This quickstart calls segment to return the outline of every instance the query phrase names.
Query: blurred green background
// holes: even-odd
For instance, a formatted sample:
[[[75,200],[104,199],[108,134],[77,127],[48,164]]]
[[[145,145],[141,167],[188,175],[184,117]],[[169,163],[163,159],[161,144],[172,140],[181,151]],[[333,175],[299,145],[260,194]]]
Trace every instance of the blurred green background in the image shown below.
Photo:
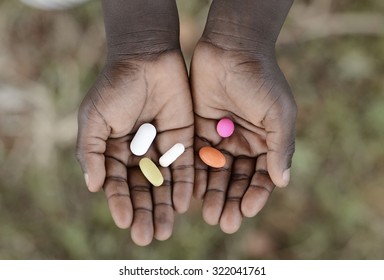
[[[297,128],[297,150],[294,156],[292,182],[288,188],[275,190],[267,205],[257,217],[244,220],[240,231],[232,235],[223,234],[219,228],[206,225],[201,218],[200,202],[194,200],[188,214],[177,217],[173,236],[166,242],[155,242],[144,248],[134,245],[130,238],[129,231],[116,228],[110,216],[103,193],[92,194],[87,191],[80,168],[74,156],[77,127],[76,115],[78,106],[102,66],[105,55],[104,31],[99,0],[70,10],[52,12],[33,9],[13,0],[0,2],[0,259],[384,259],[384,0],[355,1],[349,0],[296,0],[279,38],[277,49],[279,62],[295,94],[299,109]],[[182,47],[188,63],[195,44],[202,32],[210,1],[196,0],[178,0],[181,22]]]

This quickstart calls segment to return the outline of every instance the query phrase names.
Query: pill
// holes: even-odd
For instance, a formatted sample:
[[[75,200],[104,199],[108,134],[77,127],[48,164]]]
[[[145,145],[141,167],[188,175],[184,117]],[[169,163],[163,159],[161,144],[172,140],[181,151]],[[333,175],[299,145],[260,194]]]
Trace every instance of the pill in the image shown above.
[[[226,162],[226,160],[224,154],[218,150],[212,147],[207,146],[202,148],[199,151],[199,155],[202,161],[209,166],[216,168],[220,168],[224,166]]]
[[[167,167],[173,163],[180,155],[184,153],[185,149],[184,145],[180,143],[178,143],[173,146],[160,157],[159,162],[162,167]]]
[[[149,123],[146,123],[141,125],[133,138],[131,142],[130,147],[132,153],[137,156],[141,156],[145,154],[147,152],[156,136],[156,129],[153,125]]]
[[[224,138],[230,137],[233,133],[235,128],[234,125],[233,121],[228,118],[223,118],[217,123],[217,127],[216,128],[219,135]]]
[[[157,187],[162,185],[164,181],[164,179],[160,171],[153,161],[151,159],[147,158],[142,158],[139,162],[139,166],[143,174],[151,184]]]

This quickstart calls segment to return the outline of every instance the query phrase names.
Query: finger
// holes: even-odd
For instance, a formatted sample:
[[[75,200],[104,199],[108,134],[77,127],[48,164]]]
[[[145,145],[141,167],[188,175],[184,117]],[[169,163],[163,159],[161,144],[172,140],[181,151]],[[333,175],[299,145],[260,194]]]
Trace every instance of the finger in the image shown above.
[[[185,148],[184,152],[169,166],[172,172],[173,206],[178,213],[183,213],[188,210],[192,196],[194,180],[194,156],[193,152],[194,128],[193,124],[175,128],[166,127],[162,128],[161,126],[170,122],[158,121],[159,132],[156,141],[156,147],[161,156],[165,153],[177,143],[181,143]],[[187,122],[186,120],[183,124]],[[159,129],[164,129],[163,131]]]
[[[204,146],[210,145],[210,144],[207,140],[200,138],[196,136],[194,145],[195,155],[195,169],[194,188],[193,193],[195,198],[199,199],[203,199],[205,192],[206,194],[208,179],[208,166],[201,160],[199,156],[198,151]]]
[[[226,162],[225,166],[221,168],[209,168],[208,183],[206,192],[204,198],[202,211],[203,213],[203,218],[208,224],[213,225],[218,224],[224,205],[231,172],[233,157],[229,154],[225,152]]]
[[[242,214],[246,217],[254,217],[265,205],[270,195],[275,187],[271,179],[268,174],[266,167],[267,167],[267,159],[265,155],[260,155],[257,159],[256,165],[256,169],[249,186],[245,194],[241,203],[241,210]]]
[[[175,209],[178,213],[184,213],[188,210],[192,196],[194,183],[194,152],[192,144],[191,146],[187,147],[185,151],[171,166],[172,173],[173,191],[173,202]]]
[[[134,215],[131,230],[131,238],[136,244],[140,246],[144,246],[148,245],[152,241],[154,233],[153,220],[153,211],[152,196],[151,191],[152,187],[145,178],[142,174],[138,167],[133,167],[128,170],[128,184],[130,188],[131,198],[133,206]]]
[[[193,192],[196,199],[202,199],[207,189],[208,177],[208,166],[204,163],[203,163],[198,154],[198,152],[202,147],[207,146],[214,146],[220,143],[221,138],[216,131],[216,127],[217,121],[213,119],[206,119],[195,114],[195,140],[194,144],[195,154],[195,181],[194,190]]]
[[[174,220],[174,210],[172,204],[172,186],[170,170],[167,168],[161,168],[161,172],[164,177],[164,182],[162,186],[153,188],[154,217],[154,237],[158,240],[166,240],[171,236],[173,228]]]
[[[267,161],[268,171],[274,184],[280,187],[287,186],[290,180],[290,170],[292,159],[295,149],[295,125],[297,110],[296,105],[293,99],[286,98],[283,104],[278,107],[276,106],[269,111],[264,122],[266,131],[267,131],[266,141],[268,149],[267,156]]]
[[[234,162],[229,186],[226,199],[225,205],[220,220],[220,226],[223,232],[230,234],[236,232],[240,227],[243,217],[241,210],[241,201],[246,190],[249,185],[252,175],[255,169],[255,160],[250,158],[237,158]]]
[[[126,167],[122,162],[117,159],[113,157],[108,156],[106,159],[106,177],[104,187],[105,194],[107,198],[110,211],[113,219],[116,225],[120,228],[127,228],[131,225],[133,216],[132,205],[128,186],[127,181],[127,171]]]
[[[77,158],[82,168],[87,186],[90,191],[95,192],[99,191],[102,186],[103,186],[106,174],[105,169],[105,162],[104,153],[106,149],[106,141],[110,133],[110,129],[104,120],[100,115],[94,106],[87,106],[86,99],[80,108],[78,116],[78,133],[76,153]]]

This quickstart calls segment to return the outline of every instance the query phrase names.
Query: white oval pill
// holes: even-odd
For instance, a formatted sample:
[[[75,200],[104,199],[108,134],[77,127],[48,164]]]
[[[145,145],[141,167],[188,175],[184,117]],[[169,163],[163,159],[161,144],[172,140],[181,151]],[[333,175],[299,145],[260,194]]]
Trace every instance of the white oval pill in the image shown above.
[[[156,136],[156,129],[153,125],[149,123],[145,123],[140,126],[134,137],[131,142],[130,147],[132,153],[137,156],[141,156],[145,154],[147,152]]]
[[[165,153],[160,157],[159,162],[162,167],[167,167],[173,163],[180,155],[184,153],[185,149],[184,145],[180,143],[177,143],[172,147]]]

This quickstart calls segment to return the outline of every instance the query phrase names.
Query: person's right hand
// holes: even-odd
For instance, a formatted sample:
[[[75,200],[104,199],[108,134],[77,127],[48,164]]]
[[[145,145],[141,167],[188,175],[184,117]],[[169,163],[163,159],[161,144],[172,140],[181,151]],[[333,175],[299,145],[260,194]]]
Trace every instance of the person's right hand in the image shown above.
[[[154,237],[160,241],[169,238],[172,232],[174,219],[174,209],[181,214],[188,209],[193,189],[194,172],[193,165],[193,120],[192,105],[186,68],[179,49],[146,57],[142,56],[127,60],[121,59],[109,61],[84,99],[79,110],[79,127],[77,149],[77,156],[83,170],[89,190],[95,192],[103,188],[107,197],[110,211],[117,226],[121,228],[131,227],[131,237],[137,245],[148,245]],[[152,123],[157,129],[157,137],[145,156],[150,158],[156,163],[161,155],[176,143],[181,142],[186,148],[185,153],[168,168],[160,168],[165,181],[161,187],[152,187],[139,170],[138,163],[141,157],[133,155],[129,148],[130,142],[138,128],[142,123]]]
[[[95,192],[103,188],[107,198],[111,214],[117,226],[121,228],[131,227],[131,237],[137,245],[148,245],[153,239],[162,240],[169,238],[173,230],[174,210],[179,213],[187,211],[192,196],[194,175],[193,160],[193,112],[188,77],[184,61],[180,50],[178,13],[175,0],[112,0],[102,0],[108,52],[106,63],[97,80],[81,104],[78,121],[79,127],[77,145],[77,156],[85,176],[86,183],[90,191]],[[143,123],[152,123],[157,130],[157,136],[145,156],[150,158],[157,164],[160,156],[179,141],[186,147],[186,151],[169,168],[159,168],[165,179],[161,187],[152,187],[141,172],[138,165],[141,158],[132,154],[129,147],[134,134]]]

